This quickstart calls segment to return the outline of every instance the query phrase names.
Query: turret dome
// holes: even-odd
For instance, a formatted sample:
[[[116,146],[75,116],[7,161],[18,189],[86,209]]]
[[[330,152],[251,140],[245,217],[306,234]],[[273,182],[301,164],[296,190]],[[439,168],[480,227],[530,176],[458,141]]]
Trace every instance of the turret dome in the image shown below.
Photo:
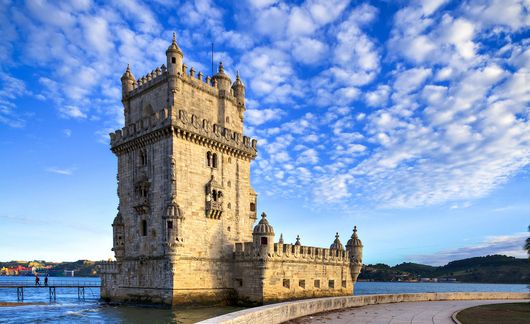
[[[333,249],[343,251],[344,249],[344,248],[342,244],[339,239],[339,236],[338,231],[335,236],[335,239],[333,243],[331,244],[330,249]]]
[[[353,233],[350,240],[348,240],[346,247],[348,249],[351,247],[359,247],[357,246],[363,247],[362,242],[358,237],[357,232],[357,228],[355,225],[354,228]]]
[[[257,234],[274,235],[274,230],[272,226],[269,223],[266,218],[267,214],[263,212],[261,216],[262,218],[259,222],[254,228],[253,230],[253,234]]]
[[[131,80],[135,81],[135,78],[130,69],[130,65],[128,63],[126,70],[122,76],[121,79],[122,81],[127,80]]]
[[[176,35],[174,32],[173,35],[172,43],[171,43],[166,51],[166,55],[171,52],[175,52],[180,54],[182,55],[183,53],[179,46],[177,45],[176,40]]]
[[[245,87],[243,83],[240,78],[239,71],[237,71],[236,78],[237,79],[233,82],[232,87],[233,88],[241,87]]]

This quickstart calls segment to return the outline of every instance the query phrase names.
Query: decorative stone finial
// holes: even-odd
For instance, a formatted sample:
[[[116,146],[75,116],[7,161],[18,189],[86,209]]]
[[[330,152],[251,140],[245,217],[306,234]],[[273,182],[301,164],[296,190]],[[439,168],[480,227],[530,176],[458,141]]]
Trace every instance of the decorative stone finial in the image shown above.
[[[262,212],[261,216],[262,218],[266,218],[267,216],[265,212]]]
[[[342,251],[345,249],[340,241],[338,232],[336,232],[335,239],[333,243],[331,244],[330,249],[333,249]]]
[[[358,238],[357,231],[357,226],[354,226],[352,238]]]
[[[176,46],[176,33],[174,32],[173,31],[172,44],[175,44]]]
[[[296,240],[295,246],[296,245],[300,246],[301,245],[300,240],[300,238],[298,234]]]
[[[283,233],[280,234],[279,242],[280,244],[284,244]]]
[[[219,73],[224,73],[224,69],[223,64],[221,61],[219,64]]]

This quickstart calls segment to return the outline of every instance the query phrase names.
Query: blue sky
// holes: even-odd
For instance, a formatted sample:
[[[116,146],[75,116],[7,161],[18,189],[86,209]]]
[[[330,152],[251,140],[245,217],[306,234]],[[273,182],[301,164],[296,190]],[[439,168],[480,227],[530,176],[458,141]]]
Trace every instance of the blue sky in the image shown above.
[[[111,256],[111,224],[116,212],[116,159],[109,150],[108,133],[123,126],[120,78],[128,62],[137,78],[165,62],[165,52],[174,31],[188,66],[211,75],[210,46],[214,41],[214,62],[223,61],[225,68],[233,77],[238,69],[247,87],[246,133],[258,139],[259,156],[252,166],[252,183],[259,195],[258,210],[267,212],[276,232],[292,243],[298,233],[304,245],[330,246],[337,230],[345,244],[355,223],[365,246],[365,263],[410,261],[437,264],[464,257],[500,253],[523,257],[522,245],[529,224],[530,94],[530,3],[526,1],[357,1],[335,0],[294,1],[254,0],[231,2],[158,0],[147,4],[137,1],[0,1],[0,132],[0,260],[41,259],[54,260],[105,259]]]

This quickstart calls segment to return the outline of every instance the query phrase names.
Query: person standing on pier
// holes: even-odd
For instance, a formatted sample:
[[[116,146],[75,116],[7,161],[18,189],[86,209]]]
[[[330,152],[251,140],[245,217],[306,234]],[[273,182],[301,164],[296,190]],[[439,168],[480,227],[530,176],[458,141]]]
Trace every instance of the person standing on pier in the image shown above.
[[[37,273],[35,273],[35,286],[39,286],[40,285],[40,281],[39,277]]]
[[[47,286],[48,286],[48,274],[47,272],[44,280],[44,285]]]

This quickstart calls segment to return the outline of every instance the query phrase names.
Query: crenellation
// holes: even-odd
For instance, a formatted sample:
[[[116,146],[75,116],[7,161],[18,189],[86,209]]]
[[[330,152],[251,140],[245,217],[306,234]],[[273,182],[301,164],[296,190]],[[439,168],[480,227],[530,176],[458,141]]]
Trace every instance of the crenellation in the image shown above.
[[[113,248],[116,261],[102,266],[101,298],[116,301],[137,301],[169,304],[226,302],[235,296],[242,303],[264,303],[287,299],[351,294],[362,264],[362,244],[355,233],[344,249],[337,236],[330,249],[301,245],[299,235],[295,244],[274,243],[274,230],[263,213],[260,221],[253,227],[257,214],[257,195],[250,183],[250,164],[257,154],[257,140],[244,135],[245,88],[238,72],[233,83],[221,63],[215,76],[205,76],[191,67],[188,75],[183,53],[174,39],[166,52],[166,63],[136,80],[128,66],[121,78],[125,126],[110,134],[111,150],[118,158],[118,212],[113,223]]]

